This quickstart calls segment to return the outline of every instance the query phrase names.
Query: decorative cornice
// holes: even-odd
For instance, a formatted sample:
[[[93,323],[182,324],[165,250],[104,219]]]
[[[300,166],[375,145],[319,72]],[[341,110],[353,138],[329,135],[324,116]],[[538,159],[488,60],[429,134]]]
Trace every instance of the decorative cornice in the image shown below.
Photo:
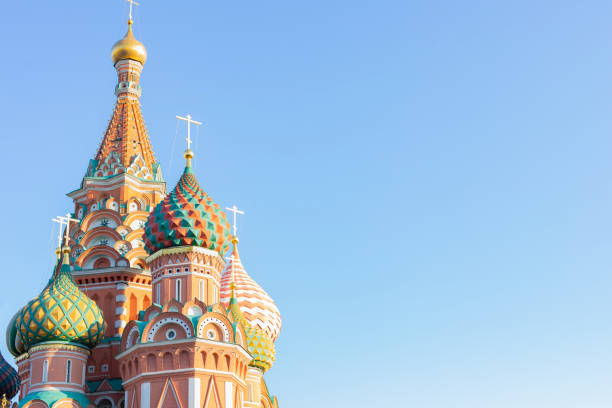
[[[175,254],[188,253],[192,252],[207,255],[214,256],[218,258],[221,262],[224,268],[225,266],[225,262],[223,258],[219,254],[217,251],[204,248],[196,246],[178,246],[176,247],[165,248],[157,251],[153,254],[147,257],[145,261],[149,264],[158,258],[164,255],[171,255]]]
[[[77,343],[59,342],[45,342],[34,345],[30,348],[28,353],[31,354],[38,351],[49,350],[61,350],[83,352],[89,355],[90,349],[84,346]]]
[[[85,196],[90,189],[106,189],[111,190],[116,187],[115,185],[130,183],[130,187],[137,191],[146,193],[152,190],[159,190],[162,195],[166,195],[166,183],[163,181],[153,181],[143,180],[126,173],[123,173],[107,178],[88,177],[84,177],[80,188],[68,193],[67,196],[75,200],[77,200]]]

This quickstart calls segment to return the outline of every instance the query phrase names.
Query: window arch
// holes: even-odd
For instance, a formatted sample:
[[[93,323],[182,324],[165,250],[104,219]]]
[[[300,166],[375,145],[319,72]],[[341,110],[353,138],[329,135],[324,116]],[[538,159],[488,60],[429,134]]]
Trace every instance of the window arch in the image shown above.
[[[71,381],[72,362],[71,360],[67,360],[66,365],[66,383],[70,383]]]
[[[112,408],[113,406],[112,401],[106,398],[104,398],[97,402],[96,407],[97,408]]]
[[[181,302],[182,294],[181,292],[182,288],[182,284],[181,279],[176,279],[176,286],[175,293],[175,297],[178,302]]]
[[[45,383],[48,381],[48,360],[44,360],[43,363],[42,382]]]

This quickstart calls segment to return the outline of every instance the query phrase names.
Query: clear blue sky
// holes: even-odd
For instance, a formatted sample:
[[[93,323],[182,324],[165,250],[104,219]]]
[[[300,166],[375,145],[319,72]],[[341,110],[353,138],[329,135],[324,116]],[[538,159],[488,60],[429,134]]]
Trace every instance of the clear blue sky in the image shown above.
[[[145,1],[135,12],[135,33],[150,53],[142,75],[142,106],[150,136],[170,189],[181,171],[184,127],[177,133],[175,115],[189,113],[205,122],[196,140],[196,171],[201,184],[220,205],[236,204],[248,214],[240,219],[241,255],[248,272],[272,295],[281,310],[284,325],[277,347],[277,362],[265,377],[284,408],[400,406],[426,408],[600,408],[612,406],[612,82],[612,3],[603,1],[353,1]],[[101,139],[113,108],[115,76],[108,50],[125,32],[127,3],[117,2],[4,2],[0,15],[1,77],[0,126],[4,199],[0,203],[5,224],[2,236],[4,289],[0,298],[0,324],[3,329],[13,313],[44,286],[53,258],[51,218],[72,207],[65,194],[77,187]]]

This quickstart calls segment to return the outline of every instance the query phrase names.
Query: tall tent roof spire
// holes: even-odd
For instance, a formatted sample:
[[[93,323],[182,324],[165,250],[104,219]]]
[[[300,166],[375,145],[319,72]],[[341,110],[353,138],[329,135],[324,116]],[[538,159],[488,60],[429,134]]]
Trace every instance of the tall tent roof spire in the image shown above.
[[[118,75],[118,82],[115,88],[117,99],[114,110],[94,159],[90,163],[86,176],[92,178],[104,178],[126,173],[145,181],[163,181],[160,168],[153,152],[140,107],[139,99],[141,95],[140,76],[147,57],[147,51],[143,44],[136,39],[132,32],[133,21],[131,15],[131,6],[139,4],[130,0],[130,18],[128,22],[128,30],[124,37],[114,44],[111,51],[111,56]]]

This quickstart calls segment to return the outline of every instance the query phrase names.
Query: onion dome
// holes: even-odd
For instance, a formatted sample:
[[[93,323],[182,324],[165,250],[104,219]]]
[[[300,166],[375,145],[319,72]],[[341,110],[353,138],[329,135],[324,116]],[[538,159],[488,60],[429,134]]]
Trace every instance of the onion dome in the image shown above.
[[[69,247],[63,247],[63,264],[54,274],[45,288],[40,295],[29,302],[18,314],[15,325],[17,332],[27,349],[36,344],[47,341],[62,341],[78,343],[91,348],[100,343],[104,336],[106,325],[101,311],[95,302],[84,294],[75,284],[70,271],[69,258]]]
[[[16,322],[18,316],[21,312],[21,310],[15,314],[10,321],[6,333],[6,341],[7,347],[9,351],[12,355],[16,357],[24,353],[25,351],[24,345],[17,331]]]
[[[114,44],[111,51],[111,56],[114,65],[121,60],[129,59],[137,61],[144,65],[147,57],[146,49],[142,43],[135,39],[132,32],[132,21],[128,20],[128,30],[125,36]]]
[[[282,322],[279,310],[272,299],[246,272],[241,262],[237,248],[238,239],[234,237],[232,241],[233,247],[231,258],[222,275],[221,282],[221,302],[226,308],[230,302],[232,281],[235,285],[235,289],[237,300],[244,315],[250,324],[262,330],[275,342],[280,333]]]
[[[253,358],[250,365],[262,369],[265,373],[272,365],[275,358],[275,350],[274,343],[267,333],[257,327],[252,326],[247,320],[243,314],[234,293],[234,288],[232,284],[229,306],[229,312],[239,324],[243,325],[246,335],[247,349],[249,353]]]
[[[16,370],[5,360],[0,353],[0,395],[4,396],[10,401],[17,393],[19,389],[20,383],[20,379]]]
[[[230,226],[226,215],[220,208],[201,188],[191,168],[191,160],[193,153],[188,149],[185,153],[187,165],[174,190],[159,203],[150,214],[145,227],[145,245],[150,254],[165,248],[180,246],[197,246],[217,251],[222,254],[226,252],[229,242],[229,236]]]

